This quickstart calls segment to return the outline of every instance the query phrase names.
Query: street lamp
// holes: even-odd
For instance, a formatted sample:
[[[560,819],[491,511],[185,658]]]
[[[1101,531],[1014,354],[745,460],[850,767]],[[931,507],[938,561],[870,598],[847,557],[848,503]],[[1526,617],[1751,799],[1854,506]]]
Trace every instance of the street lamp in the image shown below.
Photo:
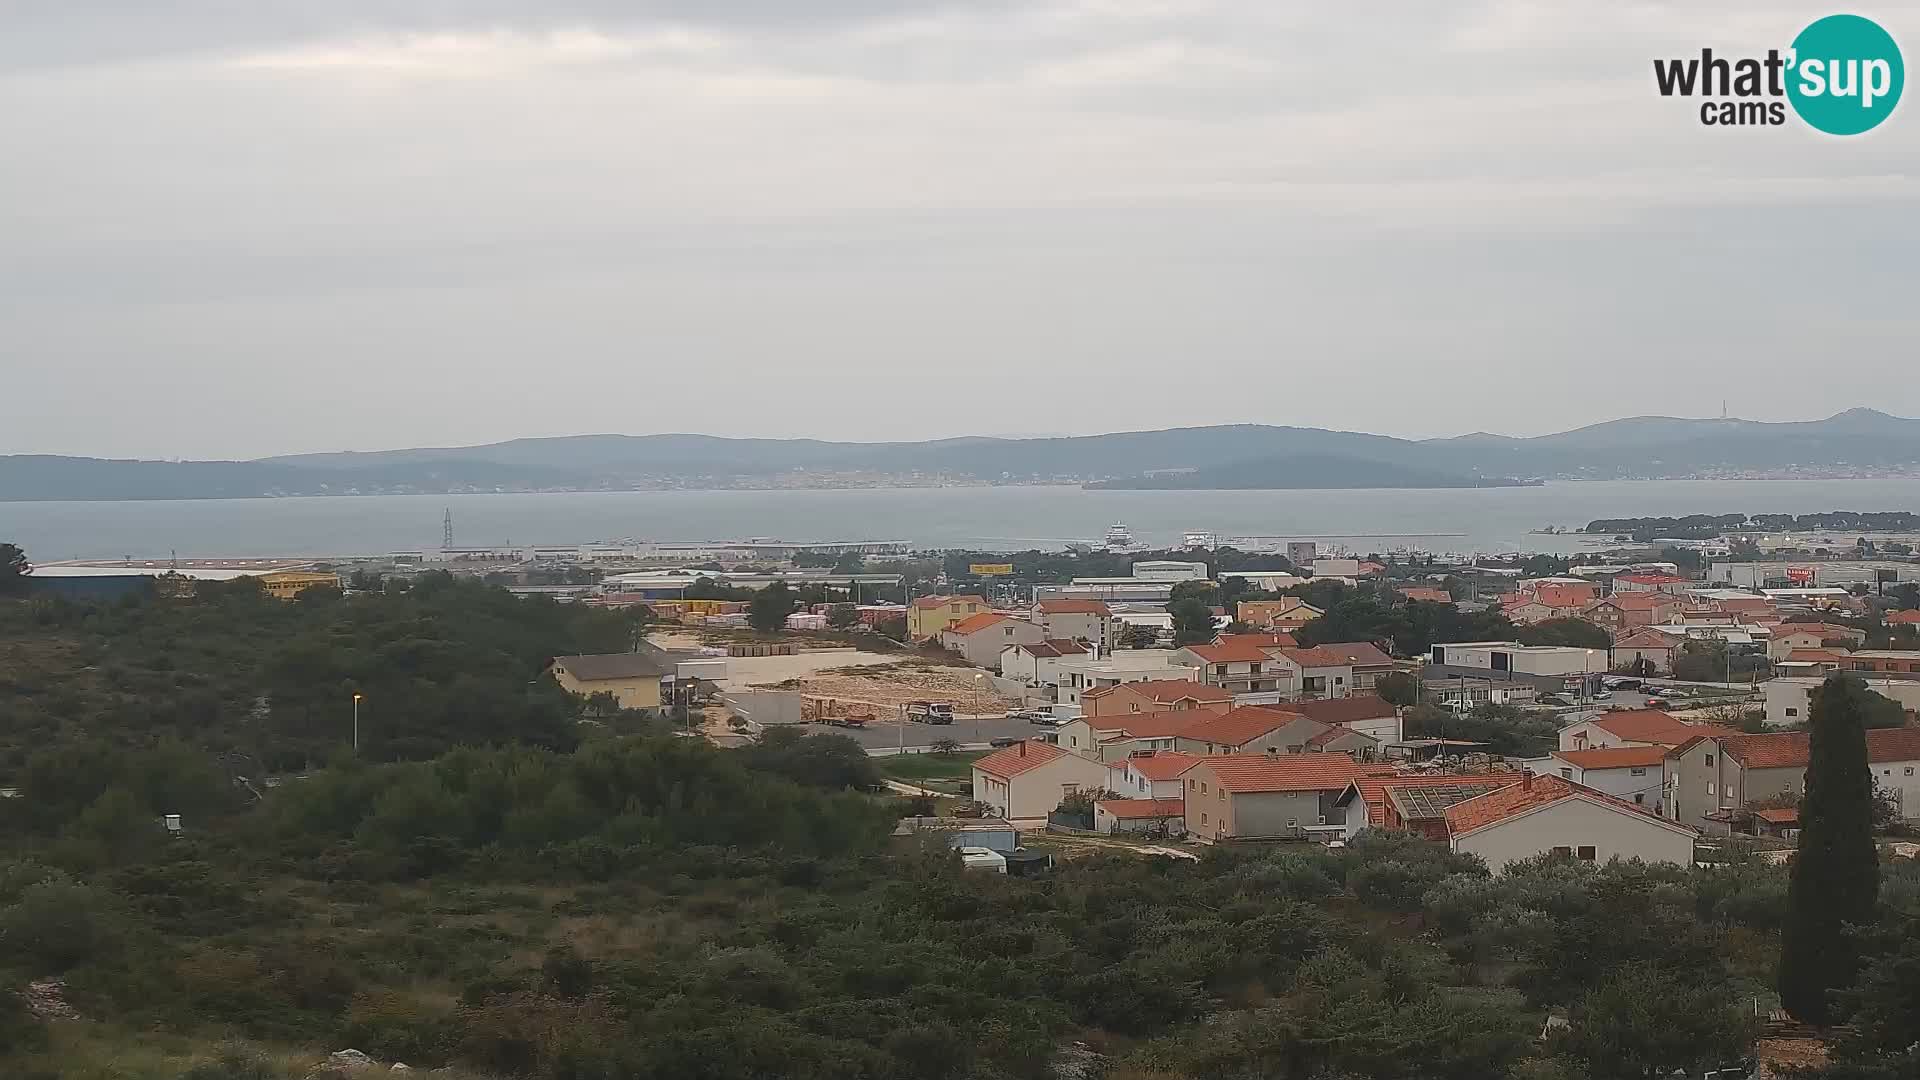
[[[974,678],[974,693],[975,715],[974,726],[976,743],[980,740],[981,694],[984,677],[984,673],[975,673]]]
[[[357,691],[352,694],[352,714],[353,718],[352,735],[353,748],[357,752],[359,745],[359,740],[358,736],[359,728],[358,722],[359,708],[363,695]]]

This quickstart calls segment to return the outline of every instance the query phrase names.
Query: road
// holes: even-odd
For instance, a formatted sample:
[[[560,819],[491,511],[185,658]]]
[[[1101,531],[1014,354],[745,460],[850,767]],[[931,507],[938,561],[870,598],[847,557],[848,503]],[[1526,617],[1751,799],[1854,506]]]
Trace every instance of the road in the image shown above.
[[[915,722],[906,722],[904,734],[895,723],[875,724],[865,728],[850,729],[816,724],[802,725],[805,732],[841,734],[854,740],[871,753],[878,755],[892,752],[903,742],[909,749],[924,748],[941,739],[953,739],[964,749],[987,749],[991,740],[1002,738],[1026,739],[1050,729],[1021,720],[1009,720],[999,716],[976,719],[963,717],[948,725],[928,725]]]

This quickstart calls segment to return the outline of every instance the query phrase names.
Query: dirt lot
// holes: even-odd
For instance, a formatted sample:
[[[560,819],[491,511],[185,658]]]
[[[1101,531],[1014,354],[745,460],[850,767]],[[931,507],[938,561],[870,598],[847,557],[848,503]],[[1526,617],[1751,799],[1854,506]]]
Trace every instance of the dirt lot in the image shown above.
[[[893,718],[907,702],[918,700],[949,701],[957,713],[996,712],[1016,703],[1001,697],[993,688],[990,679],[975,679],[984,673],[976,669],[909,660],[900,662],[852,665],[822,669],[814,673],[770,683],[755,683],[761,687],[798,691],[810,697],[826,698],[873,707],[876,719]]]

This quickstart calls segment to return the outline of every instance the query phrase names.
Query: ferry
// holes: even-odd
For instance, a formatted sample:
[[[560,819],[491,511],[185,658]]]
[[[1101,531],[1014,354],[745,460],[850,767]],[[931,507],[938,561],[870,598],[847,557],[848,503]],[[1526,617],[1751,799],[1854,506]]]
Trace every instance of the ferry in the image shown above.
[[[1108,548],[1125,548],[1133,546],[1134,539],[1129,528],[1123,523],[1116,522],[1107,529],[1104,540],[1105,544]]]
[[[1183,534],[1183,547],[1210,550],[1220,546],[1220,540],[1216,533],[1208,531],[1190,531]]]

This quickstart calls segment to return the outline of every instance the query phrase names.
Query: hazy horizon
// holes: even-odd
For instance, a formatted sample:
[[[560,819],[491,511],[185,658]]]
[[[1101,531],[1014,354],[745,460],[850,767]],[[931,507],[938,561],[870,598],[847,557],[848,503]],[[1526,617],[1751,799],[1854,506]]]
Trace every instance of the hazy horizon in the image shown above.
[[[1920,416],[1920,384],[1904,368],[1920,330],[1910,238],[1920,234],[1920,104],[1907,102],[1879,131],[1838,140],[1795,125],[1717,130],[1653,87],[1654,58],[1781,48],[1830,6],[1811,4],[1585,6],[1494,0],[1352,12],[1203,0],[831,0],[808,6],[732,0],[252,3],[36,5],[12,14],[0,43],[0,358],[0,452],[202,460],[494,442],[595,432],[898,441],[1010,431],[1074,434],[1255,422],[1426,438],[1484,431],[1527,437],[1640,414],[1809,420],[1861,405]],[[1896,38],[1920,42],[1920,15],[1884,12]]]
[[[1001,434],[986,432],[929,438],[925,440],[897,439],[822,438],[814,436],[723,435],[712,432],[676,431],[639,432],[585,431],[553,435],[514,435],[455,444],[413,444],[386,446],[361,446],[272,452],[243,458],[189,458],[176,455],[111,455],[39,451],[0,451],[0,456],[50,454],[58,456],[152,460],[249,460],[335,453],[378,453],[403,450],[461,449],[530,440],[613,437],[657,437],[680,436],[749,439],[803,440],[859,444],[934,441],[969,438],[1013,441],[1076,438],[1187,428],[1255,424],[1259,422],[1223,422],[1217,425],[1174,425],[1164,428],[1131,428],[1068,433],[1023,433]],[[1507,432],[1466,431],[1427,435],[1397,435],[1390,432],[1370,431],[1363,433],[1415,441],[1485,435],[1527,438]],[[1657,414],[1646,415],[1611,417],[1578,427],[1587,427],[1614,421],[1656,419],[1754,421],[1753,417],[1680,417]],[[1792,423],[1824,420],[1838,414],[1830,413],[1819,416],[1791,417],[1771,423]],[[1269,425],[1309,428],[1314,425]],[[1854,406],[1850,409],[1872,409],[1868,406]],[[1558,433],[1541,432],[1534,435]]]

